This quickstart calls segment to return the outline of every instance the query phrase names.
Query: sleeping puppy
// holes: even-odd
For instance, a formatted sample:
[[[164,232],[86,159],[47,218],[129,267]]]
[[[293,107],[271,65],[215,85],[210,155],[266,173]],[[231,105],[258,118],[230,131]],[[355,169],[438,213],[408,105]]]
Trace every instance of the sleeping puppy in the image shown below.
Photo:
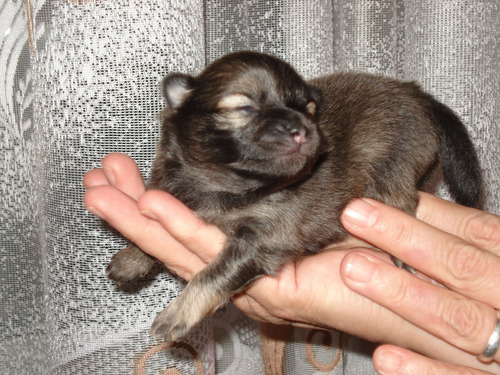
[[[181,200],[206,222],[217,225],[227,236],[225,247],[215,260],[189,282],[181,295],[156,317],[151,330],[158,337],[175,340],[184,336],[208,314],[214,311],[260,276],[276,274],[284,264],[300,256],[319,252],[328,245],[342,240],[348,235],[338,220],[343,209],[353,198],[370,197],[414,215],[419,191],[439,169],[451,193],[458,203],[470,206],[479,206],[481,180],[477,158],[464,126],[451,110],[420,89],[415,83],[358,73],[338,73],[306,82],[285,62],[269,55],[250,52],[242,52],[224,56],[195,77],[179,74],[168,75],[162,83],[168,107],[165,111],[161,136],[148,188],[165,190]],[[149,272],[155,261],[132,244],[114,255],[107,269],[110,278],[119,283],[129,283],[142,277]]]

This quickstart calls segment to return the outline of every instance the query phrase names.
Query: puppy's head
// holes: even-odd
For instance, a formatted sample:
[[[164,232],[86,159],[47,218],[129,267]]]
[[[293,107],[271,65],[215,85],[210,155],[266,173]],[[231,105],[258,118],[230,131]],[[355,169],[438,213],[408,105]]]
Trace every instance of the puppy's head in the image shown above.
[[[241,176],[262,180],[283,179],[295,180],[309,172],[321,152],[322,138],[317,124],[321,95],[318,90],[309,86],[287,63],[271,56],[252,52],[240,52],[223,57],[212,64],[196,77],[180,74],[168,75],[163,82],[164,94],[170,109],[164,124],[165,136],[175,136],[185,160],[230,170]]]

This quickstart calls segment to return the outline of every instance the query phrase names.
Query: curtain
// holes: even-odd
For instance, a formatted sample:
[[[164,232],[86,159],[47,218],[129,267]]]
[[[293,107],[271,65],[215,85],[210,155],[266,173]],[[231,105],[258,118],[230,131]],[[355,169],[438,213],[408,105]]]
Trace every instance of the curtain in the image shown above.
[[[284,343],[262,340],[259,325],[229,306],[205,321],[184,343],[171,346],[157,342],[147,333],[154,315],[182,289],[182,281],[160,270],[136,290],[120,291],[106,278],[105,269],[111,255],[125,245],[124,238],[84,210],[82,177],[86,170],[99,166],[100,159],[109,152],[125,152],[134,158],[147,178],[160,128],[156,115],[165,106],[158,85],[163,76],[173,71],[195,74],[214,59],[233,51],[247,49],[270,53],[287,60],[307,78],[340,70],[358,70],[418,81],[426,89],[455,110],[467,124],[481,160],[486,186],[486,209],[500,214],[500,73],[500,5],[498,1],[454,0],[439,2],[431,0],[301,0],[297,1],[169,0],[24,0],[0,0],[0,129],[1,133],[0,196],[0,366],[5,374],[301,374],[373,374],[370,356],[373,345],[340,333],[278,328]]]

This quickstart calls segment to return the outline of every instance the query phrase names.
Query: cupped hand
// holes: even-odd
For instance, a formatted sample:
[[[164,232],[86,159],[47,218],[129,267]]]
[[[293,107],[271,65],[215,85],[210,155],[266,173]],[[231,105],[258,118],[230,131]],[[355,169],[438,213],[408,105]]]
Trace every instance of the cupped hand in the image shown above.
[[[472,351],[459,349],[444,339],[406,319],[404,312],[394,311],[380,303],[365,298],[352,284],[345,283],[350,255],[369,257],[397,272],[386,254],[366,248],[354,247],[361,242],[350,242],[336,247],[335,251],[326,251],[286,265],[277,277],[266,276],[259,279],[244,293],[235,297],[233,301],[240,309],[255,319],[278,324],[286,323],[338,329],[372,341],[386,342],[406,347],[440,360],[476,367],[482,366],[475,357],[479,349]],[[102,160],[102,168],[89,171],[84,178],[84,185],[88,188],[83,201],[88,210],[108,222],[125,236],[162,263],[171,271],[188,281],[217,255],[224,243],[225,237],[216,227],[205,224],[180,202],[167,193],[159,191],[147,191],[135,162],[127,156],[120,154],[110,154]],[[401,275],[390,273],[396,282]],[[412,265],[404,256],[394,255]],[[433,199],[425,195],[422,200]]]
[[[122,154],[111,154],[102,159],[102,168],[89,171],[85,176],[83,182],[87,189],[84,199],[85,207],[97,216],[107,221],[126,237],[162,263],[172,272],[188,281],[215,258],[224,245],[225,237],[216,227],[203,222],[191,211],[179,201],[169,194],[161,191],[147,191],[137,166],[131,158]],[[278,277],[263,277],[256,282],[244,293],[234,297],[233,302],[248,315],[256,319],[273,323],[288,323],[324,326],[323,318],[318,316],[317,306],[322,304],[326,298],[335,300],[337,306],[333,312],[326,308],[325,314],[339,317],[339,327],[344,316],[353,314],[351,309],[359,313],[358,322],[352,330],[361,332],[368,324],[365,314],[365,299],[356,295],[342,284],[339,271],[340,263],[347,250],[343,249],[323,253],[287,264]],[[387,256],[375,251],[366,250],[373,254],[389,260]],[[353,304],[347,304],[342,301],[354,298]]]
[[[394,312],[408,321],[450,344],[476,356],[481,356],[499,318],[500,300],[500,216],[468,208],[422,193],[416,218],[375,201],[367,199],[357,200],[348,205],[342,217],[342,224],[353,234],[384,250],[442,284],[442,286],[415,277],[409,273],[398,269],[365,252],[352,252],[343,259],[341,270],[343,280],[349,288]],[[374,356],[376,366],[389,362],[401,365],[400,371],[384,373],[416,374],[413,363],[408,361],[408,356],[432,369],[439,368],[439,362],[423,361],[421,357],[393,347],[381,347]],[[500,352],[497,352],[490,367],[492,372],[499,373]],[[441,364],[443,371],[449,370],[449,364]]]

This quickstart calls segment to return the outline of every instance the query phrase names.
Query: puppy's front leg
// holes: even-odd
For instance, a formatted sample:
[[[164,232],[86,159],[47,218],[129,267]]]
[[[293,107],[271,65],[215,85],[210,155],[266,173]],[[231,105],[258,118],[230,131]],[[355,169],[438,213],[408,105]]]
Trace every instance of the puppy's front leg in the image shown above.
[[[145,253],[134,244],[132,244],[117,252],[112,258],[106,270],[108,277],[119,285],[132,283],[145,277],[151,270],[157,261],[152,257]]]
[[[231,297],[242,290],[252,281],[266,272],[258,263],[262,263],[262,254],[258,254],[258,244],[250,244],[242,238],[229,242],[216,259],[190,281],[180,296],[165,309],[157,315],[151,328],[151,333],[157,337],[172,340],[178,339],[184,336],[208,314],[215,312],[219,307],[228,302]]]

